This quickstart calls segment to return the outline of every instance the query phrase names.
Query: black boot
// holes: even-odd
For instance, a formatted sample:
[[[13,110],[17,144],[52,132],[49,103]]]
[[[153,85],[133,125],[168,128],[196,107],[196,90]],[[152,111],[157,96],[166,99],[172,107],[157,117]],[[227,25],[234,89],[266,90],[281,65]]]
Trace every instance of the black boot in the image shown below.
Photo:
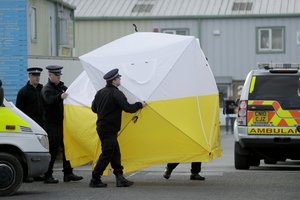
[[[163,176],[165,179],[169,179],[171,175],[172,171],[173,170],[170,170],[167,166],[166,169],[163,175]]]
[[[35,180],[31,177],[27,177],[25,178],[24,178],[23,182],[27,183],[31,183]]]
[[[90,182],[89,187],[96,188],[108,187],[107,186],[107,184],[103,183],[101,180],[101,178],[95,179],[96,178],[92,178]]]
[[[77,181],[81,180],[84,178],[82,176],[78,176],[72,173],[70,174],[65,174],[64,177],[64,182]]]
[[[197,173],[198,174],[191,174],[190,176],[190,180],[199,180],[204,181],[205,179],[205,177],[203,177]]]
[[[128,180],[121,174],[117,175],[116,176],[116,186],[119,187],[128,187],[134,184],[134,182]]]
[[[55,179],[52,175],[48,176],[45,176],[44,183],[47,184],[55,184],[59,183],[59,180]]]
[[[44,181],[45,179],[45,177],[43,176],[39,176],[32,178],[35,180],[33,181],[41,182],[39,181]]]

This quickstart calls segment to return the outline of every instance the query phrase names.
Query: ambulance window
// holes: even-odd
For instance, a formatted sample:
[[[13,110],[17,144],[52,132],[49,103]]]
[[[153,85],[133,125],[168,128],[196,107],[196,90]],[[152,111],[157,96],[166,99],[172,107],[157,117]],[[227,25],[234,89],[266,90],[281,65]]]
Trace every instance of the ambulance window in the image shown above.
[[[252,89],[253,89],[249,95],[249,100],[271,100],[278,101],[283,109],[300,109],[300,90],[299,92],[300,84],[300,75],[275,75],[273,76],[256,76],[255,84]]]

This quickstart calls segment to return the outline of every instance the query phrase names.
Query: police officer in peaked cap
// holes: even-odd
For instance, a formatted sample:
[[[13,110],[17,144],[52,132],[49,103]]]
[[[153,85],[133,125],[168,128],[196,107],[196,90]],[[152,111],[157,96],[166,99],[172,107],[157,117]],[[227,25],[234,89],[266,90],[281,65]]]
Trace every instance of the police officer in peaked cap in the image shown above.
[[[28,81],[25,86],[22,87],[18,92],[16,102],[16,106],[27,115],[36,122],[42,127],[43,127],[43,103],[41,93],[43,86],[40,82],[40,76],[43,70],[42,68],[38,67],[31,67],[27,69],[28,77]],[[32,182],[33,180],[38,181],[42,181],[44,177],[38,177],[30,178],[28,177],[23,181],[28,182]]]
[[[31,118],[41,126],[43,127],[43,107],[41,93],[43,86],[40,82],[40,76],[43,69],[39,67],[31,67],[27,69],[28,75],[28,81],[25,86],[20,89],[17,95],[16,104],[17,107]]]
[[[123,175],[123,167],[121,164],[121,157],[120,148],[117,139],[119,130],[120,132],[122,111],[130,113],[134,113],[143,108],[147,104],[144,102],[137,102],[133,104],[129,104],[123,92],[118,89],[118,86],[120,86],[120,76],[117,69],[112,69],[103,76],[107,83],[105,87],[99,90],[96,94],[94,99],[92,103],[92,111],[98,115],[97,124],[97,131],[102,144],[101,147],[102,152],[94,169],[93,168],[92,177],[89,186],[95,188],[103,187],[107,187],[107,185],[101,181],[101,177],[108,164],[111,163],[112,169],[113,167],[113,172],[116,177],[116,187],[126,187],[130,186],[134,183],[126,179]]]
[[[69,161],[65,157],[65,152],[63,138],[63,105],[63,101],[68,95],[66,92],[67,88],[61,80],[61,71],[64,67],[56,65],[51,65],[46,67],[48,71],[48,82],[42,90],[42,95],[44,106],[44,127],[48,135],[49,143],[51,158],[49,165],[48,170],[45,174],[45,178],[44,183],[51,184],[60,182],[53,177],[53,167],[55,162],[59,147],[63,148],[63,164],[64,182],[77,181],[83,179],[83,177],[75,175]]]

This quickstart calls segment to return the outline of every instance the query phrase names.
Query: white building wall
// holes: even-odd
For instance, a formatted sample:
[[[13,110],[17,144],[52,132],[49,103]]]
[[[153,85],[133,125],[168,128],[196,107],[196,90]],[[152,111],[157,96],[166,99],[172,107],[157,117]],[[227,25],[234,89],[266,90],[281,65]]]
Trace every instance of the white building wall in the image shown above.
[[[28,67],[39,67],[43,68],[43,70],[41,74],[41,81],[40,79],[41,84],[45,85],[48,81],[48,72],[45,67],[49,65],[58,65],[63,66],[62,73],[61,81],[63,81],[67,87],[68,86],[77,78],[77,77],[83,70],[82,66],[78,58],[70,58],[54,57],[50,57],[32,56],[28,58]]]

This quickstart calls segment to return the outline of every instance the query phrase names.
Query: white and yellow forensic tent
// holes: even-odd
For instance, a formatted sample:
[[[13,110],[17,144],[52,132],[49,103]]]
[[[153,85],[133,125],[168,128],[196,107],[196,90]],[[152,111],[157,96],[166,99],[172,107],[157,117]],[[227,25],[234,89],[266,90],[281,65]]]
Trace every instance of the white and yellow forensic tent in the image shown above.
[[[103,75],[114,68],[118,68],[121,75],[121,84],[119,88],[127,97],[129,102],[146,101],[148,105],[141,110],[133,114],[123,113],[121,130],[118,138],[122,156],[122,164],[126,173],[159,164],[174,162],[206,162],[222,155],[219,121],[219,99],[217,87],[209,65],[200,47],[199,41],[194,36],[184,36],[156,33],[138,32],[121,38],[79,57],[85,71],[71,84],[68,90],[69,96],[64,102],[64,139],[67,159],[69,159],[73,167],[79,166],[92,161],[96,162],[101,151],[101,146],[96,130],[96,114],[91,111],[90,106],[96,92],[106,85]]]

